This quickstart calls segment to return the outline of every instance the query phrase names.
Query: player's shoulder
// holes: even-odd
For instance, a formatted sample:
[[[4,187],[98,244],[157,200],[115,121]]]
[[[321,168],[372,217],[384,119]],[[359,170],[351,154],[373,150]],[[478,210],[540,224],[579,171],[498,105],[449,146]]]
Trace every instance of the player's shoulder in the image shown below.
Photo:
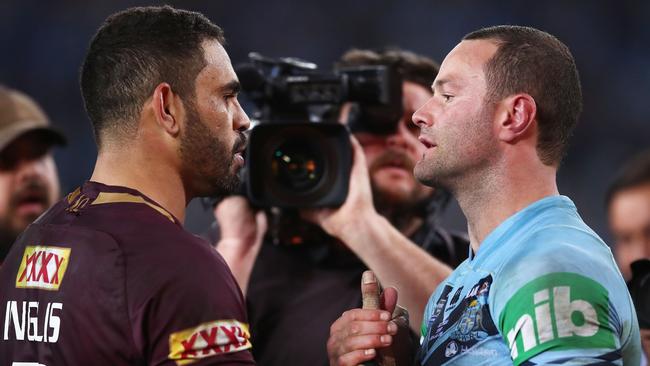
[[[508,247],[509,255],[502,267],[520,269],[524,273],[535,274],[535,269],[542,266],[545,271],[559,271],[594,272],[615,269],[610,248],[606,245],[602,239],[585,224],[563,223],[556,222],[539,225]]]
[[[103,232],[119,231],[119,228],[128,227],[137,227],[142,231],[162,231],[169,230],[175,226],[181,227],[180,221],[159,204],[138,191],[127,187],[115,186],[110,186],[94,182],[87,182],[68,194],[36,221],[41,223],[74,227],[88,227]]]
[[[631,331],[629,327],[634,321],[633,308],[624,282],[608,248],[592,231],[576,226],[553,225],[541,228],[530,235],[527,241],[521,244],[503,266],[496,279],[490,302],[498,322],[498,326],[507,341],[516,364],[537,357],[542,360],[580,355],[586,359],[595,353],[598,357],[598,349],[604,355],[618,348],[620,344],[630,337]]]
[[[58,204],[56,212],[43,220],[49,223],[74,227],[84,227],[110,234],[122,243],[136,242],[143,243],[154,240],[158,243],[164,243],[168,241],[191,240],[197,240],[184,230],[180,221],[171,213],[158,203],[136,190],[130,188],[117,186],[110,186],[94,182],[88,182],[69,194]]]
[[[162,282],[169,281],[182,281],[186,283],[200,282],[208,277],[212,282],[231,276],[226,263],[214,248],[205,240],[187,231],[182,227],[171,222],[166,223],[164,217],[151,218],[159,222],[154,226],[143,226],[138,224],[143,221],[130,223],[127,227],[121,229],[115,234],[125,257],[130,275],[140,278],[151,278],[155,277]]]
[[[574,219],[566,218],[542,221],[504,246],[502,259],[496,273],[497,294],[507,297],[514,293],[525,293],[529,290],[535,292],[548,288],[553,289],[559,286],[567,286],[578,288],[588,288],[596,292],[612,294],[625,291],[625,284],[615,263],[609,247],[580,219]]]
[[[46,222],[75,229],[88,229],[106,233],[116,241],[130,268],[141,268],[151,271],[153,267],[167,268],[171,271],[181,265],[186,266],[181,273],[191,273],[206,267],[221,270],[226,265],[209,243],[185,230],[179,220],[161,205],[138,191],[127,187],[110,186],[94,182],[86,182],[85,184],[66,196],[60,204],[57,212]]]
[[[88,215],[90,220],[96,218],[96,225],[102,225],[109,228],[117,229],[121,227],[129,227],[149,234],[158,232],[174,236],[178,231],[180,234],[181,223],[171,213],[155,202],[143,196],[129,192],[99,192],[85,207],[79,208],[79,210],[75,213],[81,217]]]

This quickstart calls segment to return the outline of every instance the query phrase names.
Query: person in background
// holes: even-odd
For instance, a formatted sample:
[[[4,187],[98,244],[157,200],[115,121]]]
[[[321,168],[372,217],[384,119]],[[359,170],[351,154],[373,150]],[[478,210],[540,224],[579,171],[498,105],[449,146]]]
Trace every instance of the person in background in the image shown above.
[[[216,248],[226,259],[246,294],[254,345],[253,354],[259,363],[265,365],[326,365],[328,361],[326,345],[330,325],[342,312],[361,305],[362,299],[358,289],[363,271],[371,267],[387,285],[399,287],[403,295],[403,305],[410,311],[412,331],[418,332],[424,305],[437,283],[443,280],[467,255],[468,245],[464,235],[452,233],[439,225],[438,216],[447,198],[443,191],[424,186],[415,180],[411,169],[425,150],[416,137],[416,128],[411,122],[412,114],[432,95],[429,87],[438,70],[438,65],[429,58],[402,50],[373,51],[367,50],[351,50],[342,56],[338,66],[383,65],[395,66],[402,79],[402,113],[391,131],[378,133],[371,125],[379,121],[365,121],[370,125],[366,130],[353,131],[357,141],[347,200],[340,208],[304,211],[304,216],[331,236],[294,245],[274,245],[268,237],[266,216],[263,211],[255,213],[243,197],[228,198],[214,210],[222,234]],[[347,122],[350,104],[344,105],[341,119]],[[357,218],[359,205],[368,209],[360,222]]]
[[[0,85],[0,266],[13,243],[24,229],[58,200],[60,195],[59,181],[55,162],[52,156],[52,147],[59,145],[64,145],[66,141],[62,134],[51,127],[48,117],[33,99],[19,91]]]
[[[635,156],[626,163],[611,184],[606,195],[606,206],[608,214],[610,229],[614,237],[614,253],[620,269],[628,283],[634,301],[641,330],[641,338],[646,357],[650,360],[650,149]]]
[[[614,253],[620,269],[625,279],[629,280],[631,276],[631,263],[639,259],[650,259],[650,149],[636,156],[627,162],[611,184],[606,195],[606,205],[610,229],[614,237]]]

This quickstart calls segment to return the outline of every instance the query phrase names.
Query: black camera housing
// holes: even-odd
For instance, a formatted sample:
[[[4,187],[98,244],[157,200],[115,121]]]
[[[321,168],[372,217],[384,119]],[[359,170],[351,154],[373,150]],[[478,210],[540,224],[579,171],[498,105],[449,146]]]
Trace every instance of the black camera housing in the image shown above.
[[[346,200],[352,159],[349,135],[345,127],[339,124],[289,123],[275,123],[256,126],[251,133],[247,150],[247,178],[246,193],[253,206],[264,207],[268,206],[284,208],[339,206]]]
[[[347,125],[353,132],[366,131],[383,134],[394,130],[402,113],[402,81],[394,67],[383,65],[368,65],[338,69],[331,73],[323,73],[316,70],[316,65],[293,58],[271,59],[252,52],[249,56],[251,62],[237,67],[237,71],[245,96],[257,106],[253,116],[259,123],[250,131],[244,178],[245,192],[251,203],[257,207],[275,207],[287,209],[340,206],[347,197],[352,158],[348,128],[338,122],[339,112],[342,103],[354,102]]]

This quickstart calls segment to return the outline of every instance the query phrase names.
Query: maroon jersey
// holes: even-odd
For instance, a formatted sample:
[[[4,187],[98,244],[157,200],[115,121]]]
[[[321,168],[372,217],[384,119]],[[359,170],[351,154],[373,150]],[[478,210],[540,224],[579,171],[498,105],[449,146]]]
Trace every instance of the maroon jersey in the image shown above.
[[[0,271],[0,315],[2,322],[0,341],[0,365],[36,366],[77,365],[253,365],[243,297],[226,263],[209,244],[184,230],[177,219],[153,201],[133,189],[87,182],[48,211],[25,231],[13,246]]]

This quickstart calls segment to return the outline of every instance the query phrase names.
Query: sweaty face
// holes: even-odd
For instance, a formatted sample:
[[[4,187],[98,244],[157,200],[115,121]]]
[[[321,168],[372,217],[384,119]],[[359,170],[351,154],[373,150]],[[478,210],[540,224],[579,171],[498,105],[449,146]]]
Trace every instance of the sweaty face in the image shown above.
[[[467,180],[469,176],[478,176],[489,172],[491,162],[498,152],[498,141],[493,131],[493,120],[494,106],[485,102],[486,90],[486,82],[484,72],[484,66],[498,48],[488,41],[471,40],[462,42],[453,49],[444,60],[433,86],[434,95],[413,115],[413,121],[421,129],[419,138],[425,149],[414,169],[416,178],[426,185],[446,187],[452,191],[462,189],[464,184],[481,179]]]
[[[32,222],[51,206],[52,206],[59,197],[59,183],[55,163],[49,151],[51,145],[39,133],[27,133],[17,139],[0,152],[0,263],[17,236]]]
[[[618,264],[627,281],[631,275],[630,264],[639,259],[650,258],[650,183],[636,187],[633,187],[616,193],[612,198],[609,209],[609,219],[610,227],[615,239],[615,253]]]
[[[217,41],[204,41],[203,46],[207,66],[197,75],[194,101],[186,101],[186,123],[181,136],[180,152],[184,171],[184,176],[188,177],[193,196],[202,196],[225,195],[235,191],[239,182],[238,173],[244,163],[242,153],[246,145],[246,138],[243,132],[249,127],[250,122],[238,101],[239,83],[226,52]]]
[[[355,135],[363,147],[369,169],[375,202],[380,210],[382,205],[392,206],[397,205],[412,206],[430,196],[432,189],[421,184],[416,180],[413,174],[413,167],[424,151],[424,147],[417,139],[418,130],[411,120],[413,113],[428,100],[431,95],[430,91],[417,84],[408,81],[403,83],[403,114],[397,125],[396,131],[388,135],[380,135],[364,132],[360,132]]]

